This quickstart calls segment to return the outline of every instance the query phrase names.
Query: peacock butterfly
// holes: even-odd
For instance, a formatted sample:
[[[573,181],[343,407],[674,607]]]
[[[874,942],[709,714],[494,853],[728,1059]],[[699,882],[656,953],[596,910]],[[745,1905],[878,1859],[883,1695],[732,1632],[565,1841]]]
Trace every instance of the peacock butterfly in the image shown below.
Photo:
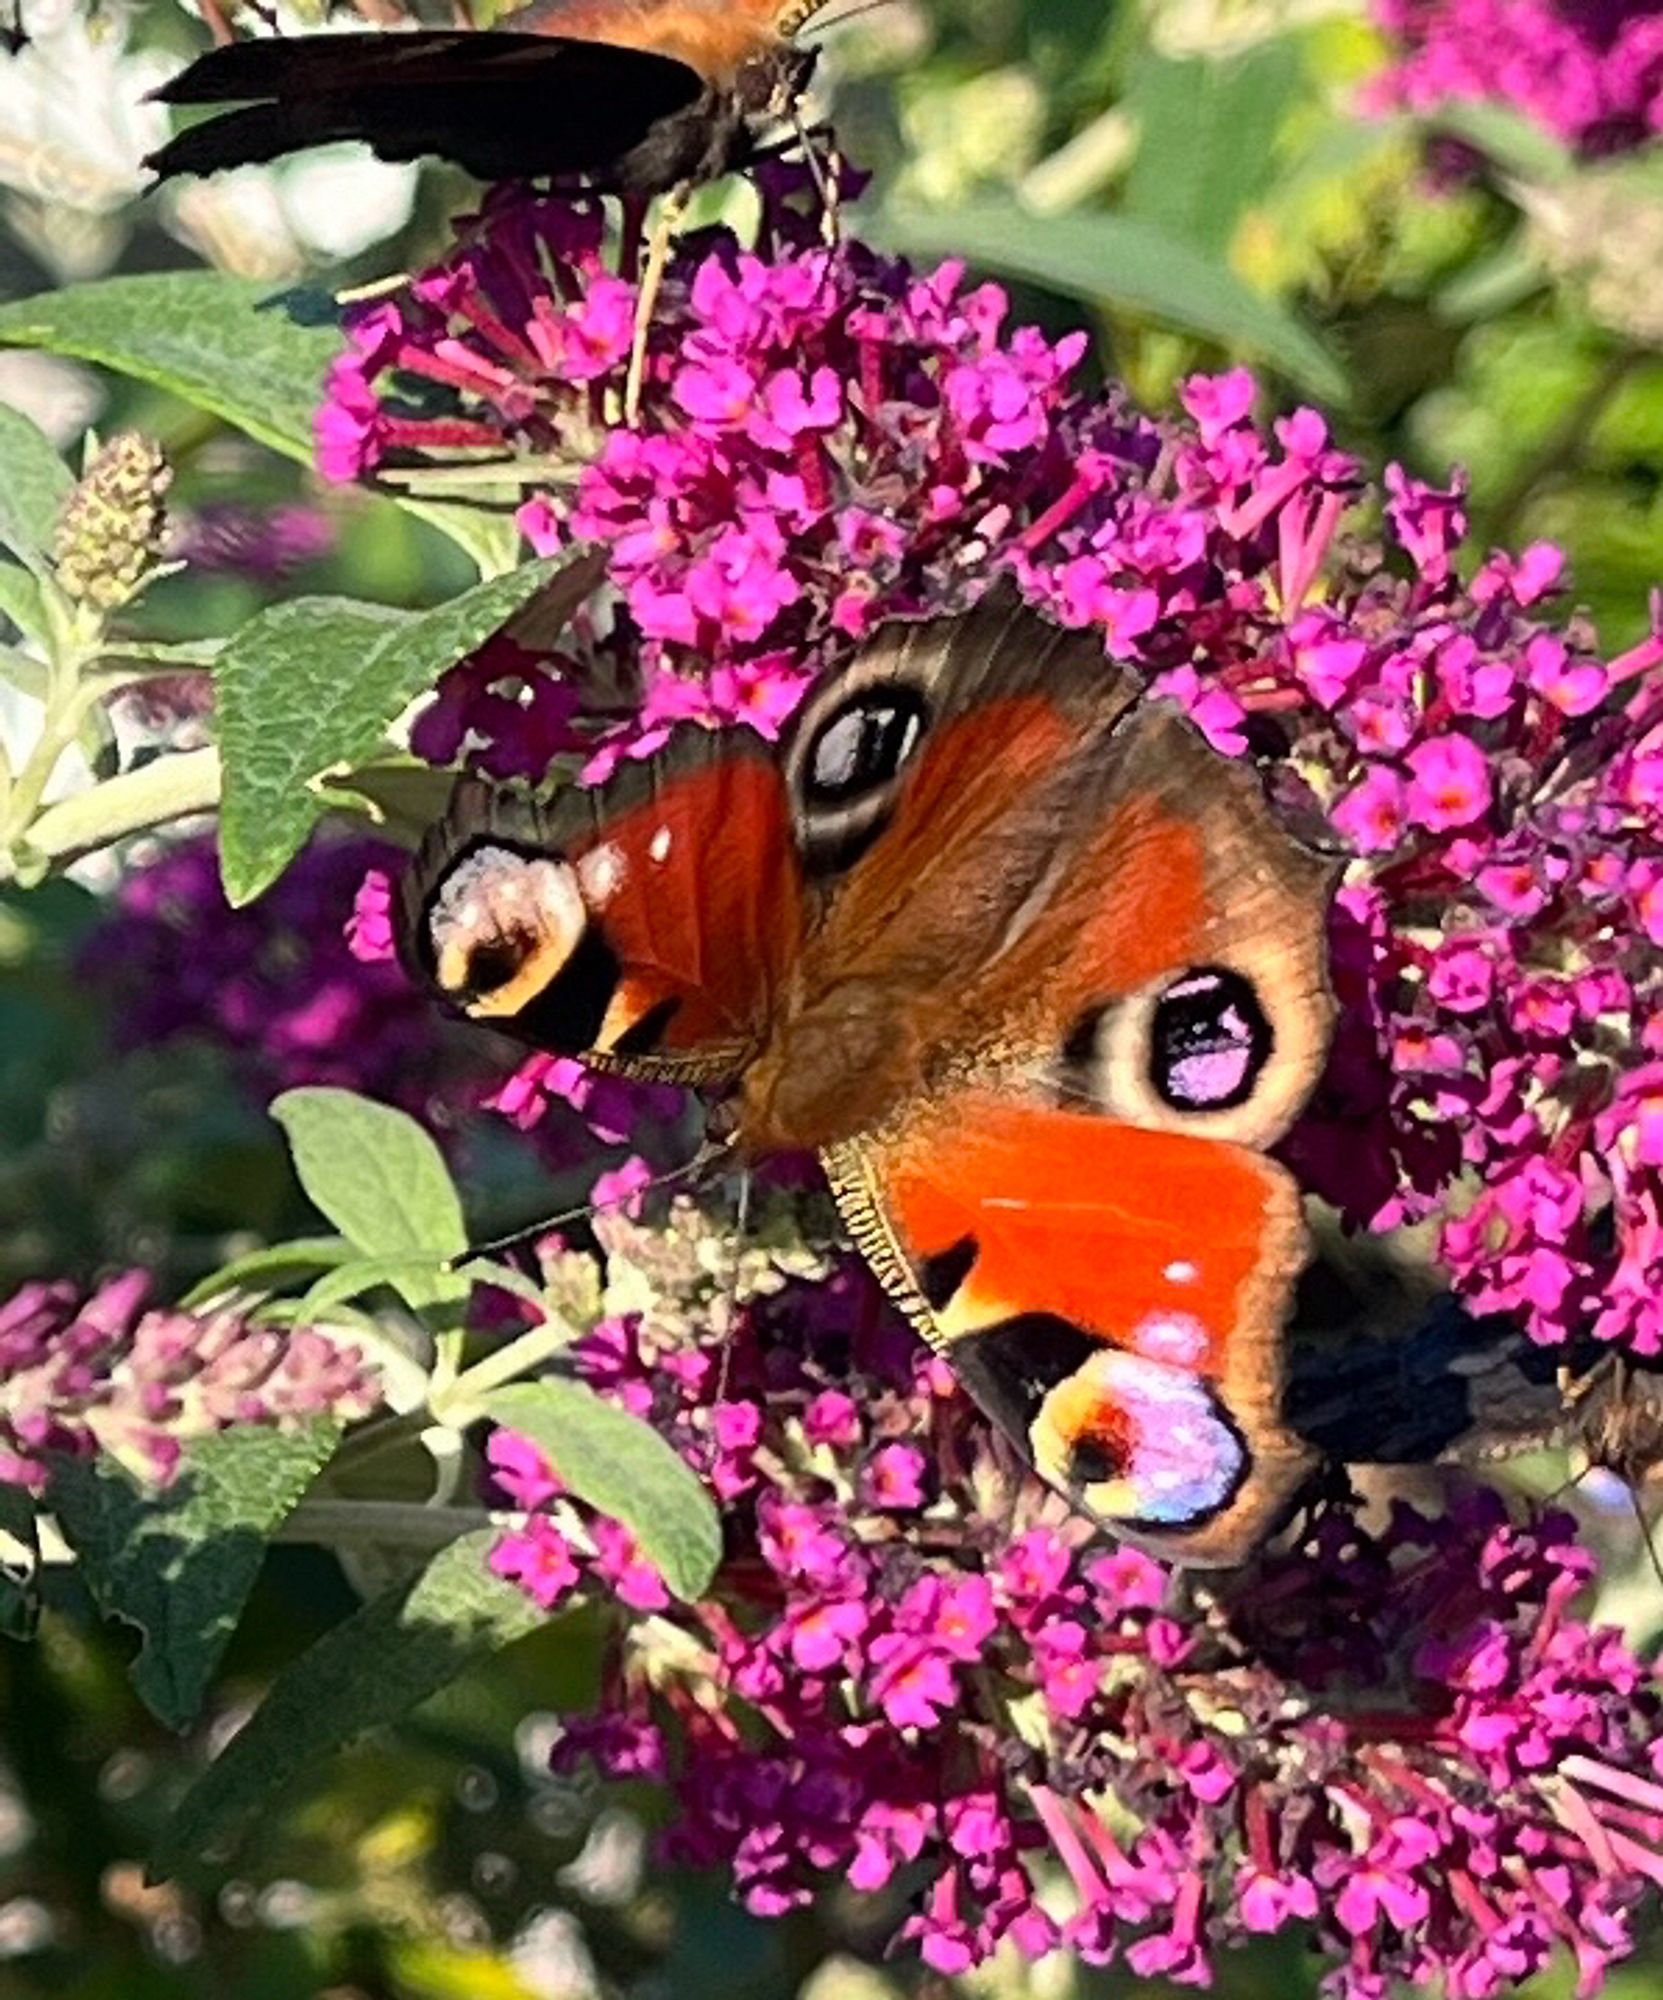
[[[966,614],[886,625],[809,695],[777,749],[746,733],[680,728],[654,758],[546,805],[466,777],[401,884],[401,954],[451,1008],[539,1047],[633,1076],[717,1087],[741,1151],[815,1150],[848,1230],[889,1294],[1045,1478],[1113,1530],[1193,1565],[1238,1563],[1288,1514],[1322,1457],[1286,1420],[1287,1314],[1309,1248],[1298,1187],[1269,1151],[1300,1111],[1322,1067],[1331,1024],[1324,935],[1334,871],[1277,824],[1253,768],[1220,757],[1174,707],[1149,699],[1092,635],[1058,630],[1003,591]]]

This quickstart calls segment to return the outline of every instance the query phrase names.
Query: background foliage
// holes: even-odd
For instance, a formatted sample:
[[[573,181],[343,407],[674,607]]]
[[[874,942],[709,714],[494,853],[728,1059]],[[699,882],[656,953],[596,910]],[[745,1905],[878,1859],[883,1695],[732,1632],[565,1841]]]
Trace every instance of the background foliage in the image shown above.
[[[1359,112],[1358,93],[1384,59],[1379,33],[1350,0],[990,0],[890,0],[833,36],[824,75],[850,155],[875,170],[860,227],[892,248],[970,258],[1011,283],[1022,318],[1094,330],[1096,364],[1154,406],[1197,364],[1249,359],[1283,397],[1319,400],[1346,448],[1441,479],[1455,462],[1470,472],[1476,544],[1557,539],[1610,649],[1640,636],[1663,542],[1663,260],[1636,247],[1662,238],[1663,186],[1644,153],[1621,167],[1585,163],[1502,106],[1441,118],[1443,173],[1428,173],[1429,121]],[[194,665],[191,645],[237,634],[217,665],[220,733],[235,775],[222,802],[228,885],[236,901],[269,885],[331,803],[294,780],[372,751],[398,708],[530,589],[512,545],[426,494],[411,505],[318,484],[308,469],[317,375],[334,346],[327,295],[426,261],[469,188],[449,171],[381,169],[340,153],[149,194],[136,160],[166,129],[141,95],[201,34],[172,3],[84,13],[55,0],[29,16],[34,45],[0,69],[0,537],[24,560],[0,573],[13,620],[28,629],[27,568],[71,479],[31,424],[77,466],[85,432],[138,428],[161,442],[176,475],[168,497],[184,567],[149,588],[127,626],[153,668]],[[0,1994],[163,1996],[719,1995],[855,2000],[917,1988],[917,1972],[875,1964],[858,1916],[836,1906],[766,1927],[742,1917],[715,1883],[645,1865],[655,1804],[545,1775],[554,1714],[580,1697],[596,1643],[570,1624],[543,1629],[284,1799],[231,1873],[209,1870],[183,1888],[146,1886],[142,1856],[219,1735],[301,1640],[329,1629],[376,1579],[309,1548],[279,1546],[266,1561],[203,1722],[181,1737],[196,1690],[128,1684],[135,1634],[98,1617],[99,1571],[50,1570],[40,1645],[0,1651]],[[242,1250],[317,1228],[265,1104],[284,1083],[332,1081],[316,1049],[274,1070],[269,1020],[256,1037],[203,1010],[185,955],[137,928],[90,960],[84,942],[117,891],[116,868],[102,857],[42,888],[0,888],[0,1294],[25,1278],[144,1262],[180,1290]],[[539,1168],[501,1124],[456,1112],[472,1235],[536,1208]],[[268,920],[223,948],[288,952],[296,1013],[334,976]],[[966,1981],[975,1991],[1068,1995],[1117,1985],[1053,1965]],[[81,748],[92,771],[143,732],[131,697],[87,718]],[[1232,1990],[1283,1992],[1308,1978],[1280,1952],[1231,1961]],[[33,723],[27,675],[7,673],[0,728],[17,761]],[[289,881],[293,938],[309,936],[340,884]],[[346,624],[295,603],[344,596],[366,603]],[[177,1000],[167,1019],[143,1016],[158,983]],[[57,852],[77,852],[72,788]],[[268,309],[293,290],[313,301],[292,317]],[[111,1564],[124,1552],[123,1522],[106,1519]],[[146,290],[101,291],[115,273]]]

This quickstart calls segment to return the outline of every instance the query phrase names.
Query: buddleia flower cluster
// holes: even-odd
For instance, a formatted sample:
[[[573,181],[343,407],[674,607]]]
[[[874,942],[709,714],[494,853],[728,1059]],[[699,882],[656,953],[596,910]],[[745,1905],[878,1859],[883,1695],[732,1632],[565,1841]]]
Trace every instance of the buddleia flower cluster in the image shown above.
[[[379,1375],[360,1349],[315,1328],[257,1326],[229,1307],[202,1314],[149,1306],[150,1276],[136,1269],[107,1280],[86,1296],[64,1281],[30,1283],[0,1305],[0,1483],[39,1493],[48,1484],[53,1455],[89,1456],[101,1451],[152,1484],[171,1482],[187,1441],[237,1425],[287,1426],[326,1414],[348,1419],[366,1415],[380,1401]]]
[[[1148,1555],[1106,1545],[1011,1466],[937,1360],[920,1352],[859,1267],[839,1258],[812,1201],[796,1239],[776,1198],[737,1270],[730,1233],[687,1200],[658,1228],[603,1208],[598,1261],[552,1242],[544,1270],[559,1311],[590,1325],[571,1353],[580,1375],[670,1439],[711,1483],[724,1508],[726,1556],[716,1592],[696,1607],[676,1604],[624,1530],[577,1507],[531,1441],[499,1429],[487,1445],[495,1495],[518,1510],[492,1564],[551,1612],[588,1593],[615,1610],[599,1707],[569,1721],[553,1761],[668,1786],[678,1807],[664,1845],[675,1860],[725,1870],[753,1914],[780,1916],[839,1882],[870,1898],[870,1920],[946,1975],[974,1968],[1002,1947],[1034,1960],[1056,1950],[1193,1985],[1209,1983],[1222,1951],[1293,1925],[1314,1938],[1346,2000],[1376,2000],[1391,1981],[1442,1982],[1455,2000],[1485,2000],[1569,1951],[1587,1991],[1631,1948],[1637,1905],[1663,1878],[1663,1686],[1618,1634],[1574,1615],[1593,1566],[1563,1513],[1517,1521],[1482,1491],[1435,1519],[1400,1504],[1375,1534],[1337,1513],[1246,1578],[1182,1588]]]
[[[399,851],[373,839],[315,841],[259,901],[233,910],[220,883],[217,846],[211,835],[181,840],[124,876],[108,910],[80,946],[76,968],[107,1006],[117,1047],[130,1050],[193,1040],[218,1047],[247,1092],[262,1106],[283,1090],[305,1084],[350,1087],[421,1114],[464,1104],[479,1093],[480,1082],[423,998],[374,950],[355,949],[352,929],[362,884],[400,864]]]
[[[464,461],[518,477],[532,548],[603,547],[607,585],[552,646],[505,634],[448,674],[412,731],[418,753],[508,777],[597,782],[685,722],[776,735],[810,681],[886,618],[957,609],[1001,577],[1188,713],[1222,756],[1254,758],[1287,822],[1344,863],[1331,940],[1342,1025],[1317,1099],[1286,1150],[1304,1184],[1372,1228],[1435,1220],[1453,1283],[1474,1306],[1509,1312],[1538,1339],[1654,1354],[1663,1266],[1658,1068],[1663,633],[1611,655],[1565,610],[1563,560],[1550,546],[1466,558],[1464,493],[1387,470],[1375,534],[1361,471],[1308,408],[1261,425],[1251,376],[1194,377],[1170,419],[1076,383],[1083,342],[1011,327],[1003,293],[814,235],[773,186],[754,248],[708,231],[674,253],[650,330],[638,420],[621,422],[638,294],[629,244],[616,265],[596,205],[499,190],[441,266],[348,317],[348,345],[319,418],[320,464],[337,478]],[[1029,1481],[852,1263],[725,1311],[711,1220],[683,1206],[667,1231],[631,1221],[650,1175],[630,1159],[595,1185],[606,1274],[580,1296],[562,1250],[555,1305],[594,1327],[572,1352],[586,1378],[675,1441],[728,1510],[728,1556],[707,1602],[678,1608],[620,1529],[583,1516],[527,1440],[498,1431],[488,1447],[499,1495],[516,1511],[494,1565],[550,1610],[585,1592],[622,1607],[604,1700],[559,1753],[672,1787],[676,1853],[727,1869],[749,1908],[779,1914],[837,1880],[887,1902],[897,1937],[952,1974],[1005,1947],[1036,1958],[1054,1949],[1201,1984],[1221,1947],[1295,1923],[1315,1932],[1348,1997],[1433,1978],[1480,2000],[1569,1949],[1588,1988],[1631,1947],[1633,1911],[1663,1873],[1657,1681],[1619,1637],[1576,1617],[1591,1565],[1560,1514],[1514,1519],[1486,1496],[1432,1519],[1402,1507],[1374,1534],[1334,1513],[1237,1591],[1176,1582],[1141,1553],[1106,1548]],[[503,1092],[521,1123],[606,1092],[614,1139],[639,1112],[622,1086],[541,1056]]]
[[[501,460],[530,483],[520,522],[536,549],[595,543],[608,551],[609,592],[551,654],[497,639],[445,677],[412,734],[419,753],[524,778],[558,767],[594,782],[686,721],[776,734],[810,680],[886,617],[953,609],[1004,572],[1059,623],[1101,632],[1106,654],[1185,707],[1222,754],[1258,758],[1292,825],[1348,860],[1332,945],[1344,1016],[1334,1062],[1289,1156],[1306,1181],[1356,1220],[1383,1229],[1435,1215],[1453,1283],[1478,1309],[1516,1312],[1544,1344],[1587,1332],[1648,1357],[1663,1345],[1663,1009],[1663,635],[1609,657],[1566,607],[1562,556],[1548,544],[1482,557],[1463,583],[1464,496],[1386,469],[1381,535],[1357,532],[1363,479],[1312,409],[1258,424],[1255,382],[1243,371],[1189,382],[1176,420],[1073,385],[1084,339],[1009,327],[1005,295],[950,266],[923,275],[850,239],[827,249],[775,200],[757,252],[719,232],[689,239],[673,259],[652,327],[639,423],[618,424],[637,289],[610,268],[597,206],[501,189],[445,262],[400,294],[354,310],[318,426],[325,471],[364,474],[397,458]]]
[[[1602,157],[1639,147],[1663,131],[1663,9],[1653,0],[1609,0],[1603,5],[1565,4],[1565,0],[1374,0],[1372,12],[1394,46],[1393,62],[1369,87],[1375,104],[1430,112],[1452,102],[1493,102],[1530,118],[1587,157]]]

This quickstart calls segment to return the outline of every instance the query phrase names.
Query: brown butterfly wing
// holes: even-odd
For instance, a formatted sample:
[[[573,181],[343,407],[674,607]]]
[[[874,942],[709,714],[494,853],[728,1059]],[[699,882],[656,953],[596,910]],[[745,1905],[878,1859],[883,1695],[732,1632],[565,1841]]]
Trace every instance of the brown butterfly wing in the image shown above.
[[[445,157],[486,181],[586,173],[605,185],[633,185],[630,160],[664,124],[689,112],[704,92],[701,77],[672,56],[537,33],[422,30],[264,38],[227,44],[206,54],[154,93],[169,104],[241,104],[179,132],[145,161],[157,175],[199,174],[276,159],[319,144],[359,139],[384,161]]]
[[[771,1140],[820,1143],[849,1227],[891,1291],[1045,1476],[1098,1516],[1194,1563],[1239,1561],[1287,1509],[1317,1457],[1283,1422],[1284,1322],[1307,1249],[1296,1185],[1264,1152],[1298,1112],[1324,1058],[1330,1009],[1322,970],[1329,873],[1276,826],[1252,771],[1228,765],[1171,710],[1142,703],[1088,640],[1055,633],[1025,613],[998,606],[947,629],[924,626],[895,641],[872,683],[927,687],[932,727],[864,852],[827,893],[826,918],[808,939],[788,1010],[744,1084],[753,1127]],[[803,819],[802,744],[812,711],[787,754]],[[811,802],[800,836],[812,870],[818,830]],[[837,686],[816,698],[836,719]]]

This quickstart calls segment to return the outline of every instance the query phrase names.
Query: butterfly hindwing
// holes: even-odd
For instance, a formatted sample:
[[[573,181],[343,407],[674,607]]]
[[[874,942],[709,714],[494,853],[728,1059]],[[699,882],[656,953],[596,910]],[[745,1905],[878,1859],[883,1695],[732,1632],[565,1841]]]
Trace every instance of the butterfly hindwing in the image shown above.
[[[1262,1150],[1282,1136],[1313,1086],[1326,1048],[1330,1009],[1324,973],[1329,870],[1276,826],[1253,770],[1222,760],[1174,710],[1132,698],[1100,656],[1026,618],[980,615],[954,636],[982,642],[978,686],[961,672],[945,717],[924,740],[867,851],[831,902],[804,955],[858,975],[911,1040],[892,1056],[915,1080],[910,1091],[882,1078],[886,1110],[824,1148],[845,1219],[887,1286],[1044,1475],[1096,1514],[1193,1562],[1239,1561],[1287,1509],[1316,1460],[1283,1421],[1284,1323],[1307,1248],[1296,1185]],[[784,1078],[797,1074],[789,1023],[770,1046]],[[821,1008],[848,1002],[839,980],[810,979]],[[823,1102],[846,1105],[861,1080],[821,1081]]]

